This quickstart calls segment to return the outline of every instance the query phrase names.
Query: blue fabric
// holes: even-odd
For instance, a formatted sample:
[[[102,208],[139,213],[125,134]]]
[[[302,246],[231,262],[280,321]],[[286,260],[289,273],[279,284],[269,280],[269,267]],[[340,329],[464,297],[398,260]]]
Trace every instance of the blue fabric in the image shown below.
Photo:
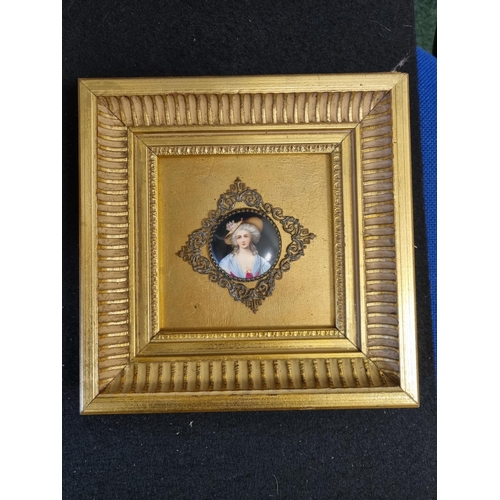
[[[437,371],[437,195],[437,69],[437,58],[417,46],[418,91],[419,97],[423,170],[425,211],[430,287],[433,336],[435,366]]]

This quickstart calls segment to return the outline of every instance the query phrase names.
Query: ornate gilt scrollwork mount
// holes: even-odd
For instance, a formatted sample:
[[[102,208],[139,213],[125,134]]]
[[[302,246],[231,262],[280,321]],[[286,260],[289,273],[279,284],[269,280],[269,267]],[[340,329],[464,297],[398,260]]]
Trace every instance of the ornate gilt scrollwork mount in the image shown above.
[[[221,195],[218,201],[216,210],[211,210],[206,218],[202,220],[201,227],[190,234],[187,242],[177,254],[185,261],[190,263],[194,271],[208,275],[209,280],[228,290],[235,301],[240,301],[256,313],[263,301],[273,293],[276,281],[282,278],[284,272],[290,270],[291,264],[302,256],[307,245],[314,239],[315,235],[301,225],[297,218],[283,214],[283,210],[263,201],[262,197],[257,190],[247,187],[238,177],[227,191]],[[290,235],[290,241],[285,250],[283,257],[278,261],[279,254],[274,258],[269,270],[264,273],[260,279],[243,280],[224,271],[219,265],[211,250],[210,243],[216,229],[227,216],[238,212],[235,206],[242,203],[249,207],[249,211],[266,219],[274,226],[273,220],[280,224],[284,231]],[[207,245],[209,258],[202,255],[202,250]],[[245,283],[256,284],[251,287]]]

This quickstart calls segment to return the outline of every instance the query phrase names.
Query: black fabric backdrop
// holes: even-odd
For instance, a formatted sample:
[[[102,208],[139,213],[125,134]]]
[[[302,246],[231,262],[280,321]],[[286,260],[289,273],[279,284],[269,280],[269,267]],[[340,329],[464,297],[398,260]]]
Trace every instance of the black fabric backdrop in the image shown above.
[[[420,147],[413,2],[399,0],[303,1],[192,1],[160,1],[105,0],[84,3],[72,0],[63,3],[63,406],[63,497],[68,499],[161,498],[217,499],[221,498],[340,499],[430,499],[436,497],[436,401],[425,234],[422,171]],[[416,256],[421,404],[419,409],[359,410],[98,416],[79,416],[78,209],[77,77],[125,77],[372,72],[390,71],[405,60],[399,70],[410,73]]]

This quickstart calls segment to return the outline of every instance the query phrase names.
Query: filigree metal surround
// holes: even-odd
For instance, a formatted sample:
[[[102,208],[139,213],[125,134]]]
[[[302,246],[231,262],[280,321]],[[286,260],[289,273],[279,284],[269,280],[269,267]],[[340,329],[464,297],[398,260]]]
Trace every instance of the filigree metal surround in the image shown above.
[[[209,280],[228,290],[229,294],[237,301],[241,302],[255,313],[264,300],[271,295],[275,287],[275,282],[283,277],[283,273],[289,270],[292,262],[297,260],[304,255],[305,247],[317,236],[301,225],[298,219],[283,214],[283,210],[263,201],[262,197],[257,190],[247,187],[238,177],[227,191],[220,196],[217,205],[217,209],[209,212],[208,218],[202,220],[201,227],[190,234],[187,244],[176,254],[190,264],[196,272],[208,275]],[[232,212],[236,207],[236,203],[244,203],[249,207],[264,216],[271,217],[281,224],[284,231],[290,234],[291,241],[286,248],[283,258],[251,288],[245,285],[242,280],[234,279],[218,267],[214,266],[207,258],[201,255],[202,248],[210,241],[210,237],[222,218]]]

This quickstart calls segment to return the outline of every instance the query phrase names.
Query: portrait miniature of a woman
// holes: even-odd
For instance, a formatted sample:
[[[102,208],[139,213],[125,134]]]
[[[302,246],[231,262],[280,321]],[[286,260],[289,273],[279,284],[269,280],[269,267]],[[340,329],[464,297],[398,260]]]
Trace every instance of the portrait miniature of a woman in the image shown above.
[[[231,245],[233,249],[231,253],[222,259],[219,264],[222,269],[232,276],[243,279],[253,279],[267,272],[270,268],[270,263],[259,255],[256,245],[260,240],[263,227],[263,221],[258,217],[250,217],[245,220],[241,220],[237,222],[233,221],[229,222],[226,226],[227,234],[224,240],[226,244]]]

